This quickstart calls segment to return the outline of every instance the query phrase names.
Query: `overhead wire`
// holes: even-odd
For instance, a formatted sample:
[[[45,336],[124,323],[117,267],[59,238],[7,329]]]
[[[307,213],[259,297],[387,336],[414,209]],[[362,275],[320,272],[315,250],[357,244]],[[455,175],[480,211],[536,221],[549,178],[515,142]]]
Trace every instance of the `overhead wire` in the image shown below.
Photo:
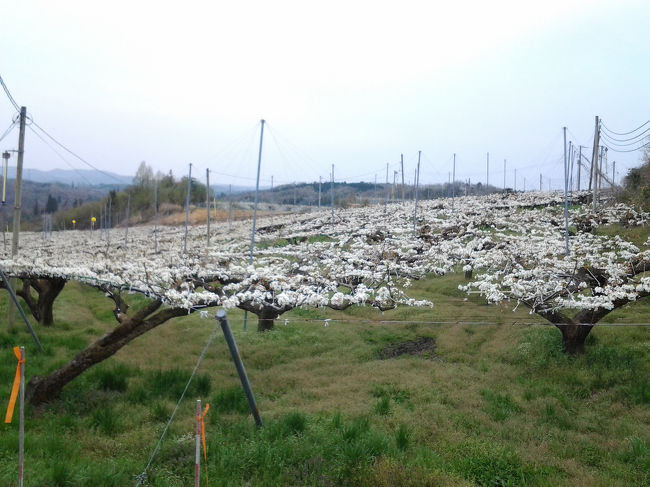
[[[616,141],[603,133],[601,136],[602,139],[612,145],[613,145],[621,147],[628,147],[636,145],[643,142],[642,138],[632,141],[628,142],[620,141]]]
[[[8,128],[5,131],[0,137],[0,141],[1,141],[7,136],[11,133],[12,129],[16,126],[16,121],[12,121]]]
[[[612,147],[607,145],[608,144],[602,144],[606,147],[614,152],[621,153],[625,153],[636,152],[645,148],[646,148],[650,147],[650,142],[646,143],[633,149],[627,150],[623,150]]]
[[[628,132],[616,132],[608,128],[601,119],[601,121],[600,126],[612,134],[622,136],[629,135],[637,131],[642,128],[646,125],[650,124],[650,120],[647,121],[638,127]]]
[[[608,138],[617,142],[637,142],[644,138],[646,134],[650,132],[650,128],[649,126],[646,130],[633,137],[622,139],[616,138],[604,131],[601,131],[601,135],[602,135]]]
[[[47,146],[64,162],[79,176],[84,180],[87,184],[92,186],[92,183],[81,173],[51,145],[37,132],[30,126],[28,128]]]
[[[122,185],[124,181],[107,172],[100,169],[89,162],[82,157],[77,154],[60,142],[46,131],[38,124],[34,120],[33,125],[35,126],[45,135],[56,144],[70,154],[88,166],[95,170],[116,181]]]
[[[11,94],[9,90],[1,76],[0,77],[0,84],[2,85],[3,89],[9,100],[15,109],[19,112],[20,112],[20,107],[15,100]]]

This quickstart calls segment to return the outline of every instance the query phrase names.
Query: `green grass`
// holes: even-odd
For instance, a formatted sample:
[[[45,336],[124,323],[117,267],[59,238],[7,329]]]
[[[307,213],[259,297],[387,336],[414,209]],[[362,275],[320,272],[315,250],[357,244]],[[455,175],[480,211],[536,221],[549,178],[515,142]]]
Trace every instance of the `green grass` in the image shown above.
[[[229,310],[229,318],[265,424],[255,428],[223,337],[218,336],[206,355],[148,472],[149,486],[191,485],[194,456],[195,400],[211,404],[206,419],[208,456],[207,473],[211,485],[290,486],[493,486],[650,485],[650,328],[598,326],[591,333],[584,356],[568,357],[562,353],[559,330],[548,326],[523,326],[512,323],[543,323],[512,303],[490,307],[478,296],[468,297],[456,289],[464,276],[457,274],[415,282],[408,292],[415,297],[428,297],[436,303],[433,309],[402,308],[383,313],[368,307],[343,311],[298,309],[281,316],[273,332],[242,331],[242,312]],[[134,477],[143,471],[215,323],[193,315],[176,319],[141,336],[111,358],[69,383],[60,398],[41,408],[26,407],[26,486],[132,486]],[[73,358],[76,352],[115,326],[110,300],[95,290],[71,282],[54,305],[55,325],[47,330],[34,324],[46,351],[39,354],[20,322],[13,331],[0,330],[0,380],[5,386],[4,404],[16,365],[11,346],[26,345],[26,375],[43,374]],[[17,420],[0,433],[0,485],[12,486],[16,483]],[[435,349],[429,356],[403,356],[379,360],[377,353],[382,347],[421,337],[435,339]],[[612,314],[617,322],[647,322],[648,298]],[[0,297],[0,315],[6,314],[6,294]]]
[[[611,237],[618,236],[631,242],[641,249],[646,249],[645,245],[644,245],[648,238],[648,227],[639,225],[627,227],[620,224],[612,224],[608,225],[602,225],[597,227],[594,234]]]

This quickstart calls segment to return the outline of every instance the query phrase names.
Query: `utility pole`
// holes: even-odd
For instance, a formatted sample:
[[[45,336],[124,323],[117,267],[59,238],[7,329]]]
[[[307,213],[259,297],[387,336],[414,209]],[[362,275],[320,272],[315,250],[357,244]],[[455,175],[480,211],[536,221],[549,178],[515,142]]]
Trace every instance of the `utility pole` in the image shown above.
[[[334,164],[332,164],[331,175],[331,216],[332,224],[334,224]]]
[[[569,175],[567,171],[568,169],[567,153],[566,140],[566,132],[567,128],[563,126],[564,146],[564,169],[565,173],[564,188],[564,195],[565,203],[564,207],[565,227],[565,255],[569,257],[568,227],[568,183]]]
[[[186,214],[185,223],[184,246],[184,253],[187,253],[187,239],[188,235],[189,215],[190,200],[191,184],[191,175],[192,163],[189,164],[188,182],[186,198]]]
[[[3,161],[3,174],[2,203],[3,207],[6,202],[6,191],[7,179],[8,161],[10,157],[10,152],[6,151],[2,153]]]
[[[414,209],[413,230],[415,234],[416,228],[417,214],[418,192],[419,181],[420,169],[420,165],[421,151],[418,151],[418,160],[416,176],[415,181],[415,200]]]
[[[12,248],[12,260],[18,252],[21,214],[22,190],[22,177],[24,153],[25,124],[26,120],[26,107],[22,106],[20,111],[19,134],[19,139],[17,163],[15,189],[15,197],[13,221]],[[15,316],[15,304],[10,299],[8,314],[8,328],[10,331],[13,327]],[[12,289],[16,289],[16,277],[10,279],[10,285]]]
[[[616,163],[617,162],[613,161],[612,178],[612,185],[611,183],[612,189],[616,183],[615,182],[615,178],[616,174],[615,167]]]
[[[394,170],[394,176],[392,188],[391,194],[392,192],[392,200],[394,203],[395,199],[396,180],[396,178],[398,173],[399,172]]]
[[[542,175],[540,172],[539,181],[539,191],[542,192]]]
[[[456,153],[454,153],[453,156],[453,169],[452,188],[452,210],[454,209],[455,191],[455,179],[456,159]]]
[[[402,190],[402,201],[406,200],[405,199],[405,192],[404,173],[403,154],[401,154],[401,168]]]
[[[210,187],[209,172],[210,172],[208,168],[206,168],[206,209],[207,213],[206,217],[207,223],[207,244],[209,247],[210,241]]]
[[[593,210],[595,213],[597,209],[598,191],[596,181],[597,175],[598,153],[598,149],[600,141],[600,124],[599,117],[595,115],[595,126],[594,139],[592,153],[592,169],[590,179],[590,190],[593,183],[592,202],[593,206]]]

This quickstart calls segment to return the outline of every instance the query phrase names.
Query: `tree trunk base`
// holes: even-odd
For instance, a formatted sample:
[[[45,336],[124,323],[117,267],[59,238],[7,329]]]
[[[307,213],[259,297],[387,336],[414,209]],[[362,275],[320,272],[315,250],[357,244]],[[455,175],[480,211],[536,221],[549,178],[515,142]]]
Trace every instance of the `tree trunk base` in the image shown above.
[[[562,340],[564,352],[571,355],[580,355],[584,353],[585,349],[585,341],[594,325],[589,325],[570,324],[566,325],[556,325],[562,333]]]

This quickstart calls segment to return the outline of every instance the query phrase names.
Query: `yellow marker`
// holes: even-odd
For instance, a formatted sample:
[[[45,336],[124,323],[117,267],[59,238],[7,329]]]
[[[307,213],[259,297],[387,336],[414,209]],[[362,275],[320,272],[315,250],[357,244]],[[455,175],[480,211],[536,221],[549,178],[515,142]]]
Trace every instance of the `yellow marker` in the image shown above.
[[[91,220],[93,223],[96,222],[96,218],[94,217],[92,217]]]

